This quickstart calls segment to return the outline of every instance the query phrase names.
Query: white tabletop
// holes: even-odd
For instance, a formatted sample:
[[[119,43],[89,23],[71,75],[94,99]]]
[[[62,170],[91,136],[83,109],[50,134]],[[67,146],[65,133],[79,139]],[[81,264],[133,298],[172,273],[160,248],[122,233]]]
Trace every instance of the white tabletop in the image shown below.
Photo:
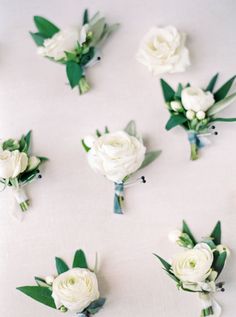
[[[158,77],[152,77],[146,68],[134,59],[140,40],[152,25],[175,25],[178,29],[187,33],[192,65],[186,73],[162,76],[175,87],[179,81],[204,86],[218,70],[221,74],[219,83],[222,83],[235,74],[236,51],[235,22],[236,1],[196,0],[148,0],[92,1],[0,0],[0,134],[0,138],[17,137],[31,129],[33,130],[33,151],[37,154],[47,156],[51,159],[43,169],[43,178],[27,188],[33,203],[31,210],[20,224],[11,217],[12,196],[8,190],[0,194],[0,281],[0,315],[6,317],[30,317],[61,316],[59,312],[37,303],[15,290],[17,286],[34,284],[33,277],[55,274],[54,257],[59,256],[71,263],[74,251],[79,248],[85,249],[92,266],[97,251],[100,259],[100,270],[99,277],[101,294],[107,298],[107,303],[98,316],[103,317],[159,316],[164,317],[199,316],[200,306],[196,295],[178,291],[172,281],[166,276],[152,253],[156,252],[168,259],[180,249],[167,240],[169,230],[181,225],[182,219],[186,219],[199,239],[210,232],[218,219],[222,221],[223,241],[235,252],[236,196],[236,151],[235,146],[236,124],[216,124],[220,135],[212,138],[212,145],[202,151],[200,161],[189,162],[189,145],[184,131],[179,128],[167,133],[164,128],[168,115],[164,105]],[[35,46],[27,31],[35,31],[32,19],[33,15],[43,15],[62,27],[80,23],[83,10],[87,5],[92,13],[99,9],[111,22],[121,22],[121,27],[105,45],[101,63],[88,71],[88,78],[94,88],[88,95],[80,96],[66,85],[65,68],[37,56]],[[91,170],[79,141],[82,137],[107,124],[112,131],[123,128],[130,119],[135,119],[151,149],[162,149],[163,153],[157,161],[143,171],[147,179],[147,184],[133,187],[126,191],[126,213],[122,216],[112,214],[113,184]],[[235,317],[235,267],[233,255],[221,277],[226,281],[226,292],[217,296],[218,301],[223,305],[224,317]],[[224,116],[236,116],[235,104],[224,111]]]

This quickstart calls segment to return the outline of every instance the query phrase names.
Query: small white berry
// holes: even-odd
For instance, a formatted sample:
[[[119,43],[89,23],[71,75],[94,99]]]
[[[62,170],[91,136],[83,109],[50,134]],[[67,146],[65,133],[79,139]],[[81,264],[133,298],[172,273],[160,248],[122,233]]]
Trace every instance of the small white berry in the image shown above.
[[[52,285],[55,278],[53,277],[55,276],[47,276],[45,279],[45,280],[48,285]]]
[[[187,119],[192,120],[193,120],[195,116],[195,112],[191,110],[188,110],[186,113],[186,115]]]
[[[182,106],[180,102],[178,101],[173,101],[169,103],[171,104],[170,105],[173,111],[178,111],[182,109]]]
[[[205,119],[206,115],[204,111],[198,111],[196,114],[197,119],[201,120]]]

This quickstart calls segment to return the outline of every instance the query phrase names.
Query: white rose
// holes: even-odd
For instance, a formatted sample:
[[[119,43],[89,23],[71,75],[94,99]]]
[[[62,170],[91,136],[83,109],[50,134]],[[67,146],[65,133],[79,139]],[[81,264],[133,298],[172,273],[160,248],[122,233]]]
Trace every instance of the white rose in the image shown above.
[[[26,170],[28,163],[28,158],[27,154],[23,152],[19,152],[18,150],[12,151],[13,152],[7,150],[3,151],[0,151],[0,177],[5,179],[10,178],[14,178],[18,176],[18,175]]]
[[[199,88],[195,87],[187,87],[182,90],[181,97],[182,103],[185,109],[188,110],[192,110],[196,112],[202,111],[206,111],[213,105],[215,101],[212,93],[208,91],[206,92]]]
[[[90,165],[93,170],[102,174],[106,176],[110,180],[114,182],[122,182],[124,177],[136,171],[141,165],[144,159],[146,149],[142,143],[135,137],[131,136],[123,131],[119,131],[112,133],[107,133],[96,139],[88,153],[88,161]]]
[[[178,32],[176,28],[172,26],[168,26],[163,28],[153,27],[149,31],[141,42],[139,50],[137,56],[137,60],[143,64],[155,75],[162,73],[170,73],[181,72],[185,71],[186,67],[190,65],[189,55],[189,51],[185,46],[185,42],[186,38],[185,34]]]
[[[75,312],[80,313],[91,304],[91,303],[99,298],[99,295],[97,279],[95,274],[87,269],[75,268],[61,274],[53,281],[52,290],[52,296],[55,302],[56,307],[59,308],[63,305],[69,310]]]
[[[60,31],[56,33],[53,37],[45,40],[42,46],[38,48],[38,55],[50,57],[57,61],[66,57],[65,55],[65,51],[69,52],[73,51],[76,47],[80,37],[78,28],[72,28],[72,27]]]
[[[213,253],[209,246],[205,243],[199,243],[192,249],[184,252],[176,256],[173,261],[172,264],[173,273],[183,282],[191,282],[193,283],[204,282],[210,274],[212,270],[211,268],[213,261]]]
[[[178,241],[182,234],[182,231],[181,231],[177,229],[172,231],[171,231],[168,236],[169,240],[174,243],[176,243]]]

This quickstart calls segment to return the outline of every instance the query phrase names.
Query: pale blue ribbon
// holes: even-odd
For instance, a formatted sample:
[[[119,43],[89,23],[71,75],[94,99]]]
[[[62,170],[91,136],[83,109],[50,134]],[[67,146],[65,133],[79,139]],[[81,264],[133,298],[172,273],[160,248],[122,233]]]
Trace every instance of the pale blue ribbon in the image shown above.
[[[121,183],[115,183],[115,188],[114,205],[114,213],[119,214],[123,214],[123,207],[122,209],[124,198],[124,184],[123,182]]]
[[[88,317],[88,315],[84,313],[76,313],[76,316],[79,317]]]
[[[188,139],[191,145],[192,144],[197,144],[195,145],[199,148],[203,148],[206,145],[203,140],[202,140],[200,136],[196,131],[191,130],[189,131],[188,132]]]

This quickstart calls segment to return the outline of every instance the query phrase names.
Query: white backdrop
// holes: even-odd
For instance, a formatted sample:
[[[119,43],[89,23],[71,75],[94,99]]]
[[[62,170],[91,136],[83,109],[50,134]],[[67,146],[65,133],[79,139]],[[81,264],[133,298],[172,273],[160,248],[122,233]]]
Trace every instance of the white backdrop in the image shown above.
[[[158,77],[152,77],[145,67],[134,60],[140,39],[152,25],[175,25],[178,29],[188,33],[188,46],[191,53],[192,65],[186,73],[162,76],[175,87],[180,80],[204,86],[217,71],[221,72],[220,80],[221,84],[235,73],[236,50],[235,23],[236,2],[232,0],[219,1],[213,0],[178,1],[162,0],[79,1],[37,0],[0,0],[0,138],[17,137],[31,129],[33,130],[33,149],[36,154],[48,156],[50,161],[43,169],[43,178],[29,187],[28,192],[33,201],[32,208],[21,224],[10,217],[11,194],[7,191],[0,193],[0,281],[0,315],[6,317],[27,317],[60,316],[61,313],[41,305],[15,290],[17,286],[34,285],[33,276],[43,276],[55,273],[54,256],[60,256],[70,263],[76,248],[84,248],[92,265],[96,251],[99,255],[100,265],[99,275],[101,294],[107,297],[107,302],[99,317],[158,316],[164,317],[199,316],[200,306],[194,295],[177,291],[174,284],[164,273],[151,252],[156,252],[168,259],[179,249],[167,240],[169,230],[181,224],[183,217],[189,224],[198,238],[210,233],[217,220],[222,220],[223,232],[223,242],[232,248],[232,257],[222,277],[226,282],[226,293],[216,296],[223,307],[225,317],[235,317],[235,271],[236,177],[235,150],[236,124],[218,124],[219,136],[212,138],[213,144],[202,151],[200,161],[189,162],[189,146],[185,133],[180,128],[167,133],[164,128],[168,115],[164,105]],[[121,27],[105,45],[101,63],[88,71],[88,77],[94,88],[88,95],[80,96],[66,85],[65,68],[37,56],[35,46],[27,31],[35,31],[32,15],[43,15],[62,27],[80,23],[82,12],[87,6],[92,14],[98,9],[106,16],[109,22],[121,22]],[[123,128],[130,119],[135,119],[152,149],[162,149],[163,153],[144,173],[148,181],[146,185],[137,185],[126,192],[126,214],[122,216],[112,214],[113,184],[90,170],[80,143],[80,138],[107,124],[113,130]],[[236,103],[223,112],[225,116],[236,116]]]

